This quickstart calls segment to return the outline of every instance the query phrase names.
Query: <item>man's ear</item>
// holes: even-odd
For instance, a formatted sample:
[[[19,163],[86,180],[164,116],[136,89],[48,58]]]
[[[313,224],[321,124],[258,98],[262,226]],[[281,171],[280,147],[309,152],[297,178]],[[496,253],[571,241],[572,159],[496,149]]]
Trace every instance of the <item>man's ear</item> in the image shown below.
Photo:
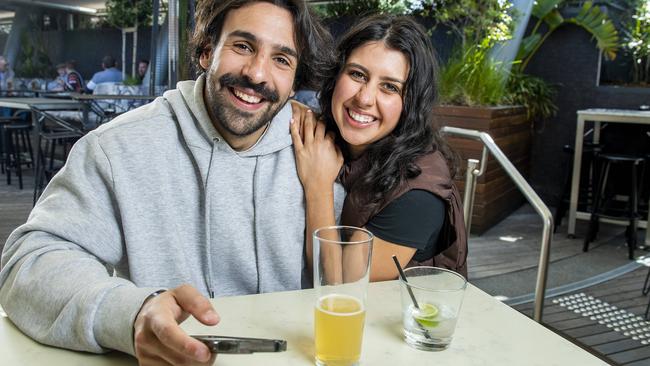
[[[291,92],[290,93],[290,97],[293,97],[296,93],[295,94],[295,89],[292,88]]]
[[[211,62],[212,53],[212,49],[210,48],[206,48],[201,54],[199,59],[199,63],[201,67],[205,70],[208,70]]]

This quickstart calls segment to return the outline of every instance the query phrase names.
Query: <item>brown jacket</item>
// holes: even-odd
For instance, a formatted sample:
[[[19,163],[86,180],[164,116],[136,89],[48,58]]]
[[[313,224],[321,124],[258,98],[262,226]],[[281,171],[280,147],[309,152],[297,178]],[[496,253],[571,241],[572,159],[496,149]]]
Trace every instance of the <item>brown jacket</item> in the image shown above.
[[[440,152],[434,152],[417,158],[415,162],[421,170],[420,175],[405,182],[388,194],[384,200],[376,203],[371,203],[367,193],[360,191],[355,183],[363,174],[366,170],[366,161],[364,157],[351,162],[344,169],[341,180],[348,193],[344,202],[341,220],[341,224],[359,227],[365,226],[367,222],[394,200],[410,190],[416,189],[429,191],[445,201],[447,210],[445,220],[439,235],[438,243],[447,249],[430,260],[418,263],[412,260],[407,266],[430,265],[451,269],[467,277],[467,233],[464,225],[463,210],[459,193],[450,175],[446,160]]]

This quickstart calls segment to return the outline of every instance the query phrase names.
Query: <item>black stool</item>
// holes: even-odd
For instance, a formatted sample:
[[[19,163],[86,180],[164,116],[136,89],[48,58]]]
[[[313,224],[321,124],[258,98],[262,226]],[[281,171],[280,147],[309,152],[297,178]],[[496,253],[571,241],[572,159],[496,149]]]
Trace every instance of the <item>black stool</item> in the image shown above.
[[[616,154],[598,154],[596,158],[596,165],[598,173],[598,180],[595,189],[595,194],[588,231],[585,237],[583,249],[584,252],[588,251],[589,243],[595,239],[599,228],[599,217],[624,218],[629,219],[629,224],[626,230],[626,239],[628,246],[628,253],[629,259],[634,259],[634,250],[636,249],[638,220],[640,216],[638,209],[639,191],[639,177],[643,175],[644,161],[644,157]],[[608,204],[615,202],[613,195],[608,190],[608,186],[610,171],[614,165],[620,167],[624,170],[627,169],[630,175],[630,190],[628,194],[629,199],[624,210],[608,207]]]
[[[595,159],[595,155],[601,151],[602,145],[586,142],[583,148],[579,185],[578,206],[578,211],[586,211],[593,200],[593,188],[592,179],[593,163]],[[566,169],[563,189],[556,206],[554,217],[554,233],[561,224],[561,222],[569,207],[573,168],[573,159],[575,152],[574,146],[566,145],[563,148],[563,152],[570,156],[569,163]]]
[[[650,164],[650,153],[645,155],[645,163],[646,169],[644,169],[644,174],[641,180],[641,187],[639,209],[641,216],[647,218],[650,207],[649,205],[650,201],[650,173],[647,168]],[[649,226],[646,230],[650,230]],[[650,138],[648,142],[650,145]]]
[[[32,113],[34,113],[38,129],[37,157],[35,163],[35,170],[33,200],[34,206],[42,193],[47,182],[64,166],[71,148],[78,139],[84,136],[86,131],[77,123],[73,121],[67,121],[49,112],[32,107]]]
[[[8,123],[2,125],[4,140],[4,156],[3,163],[4,171],[7,175],[6,180],[9,186],[11,183],[11,176],[13,170],[19,180],[19,188],[23,190],[23,185],[22,172],[23,166],[31,167],[34,161],[30,137],[31,123],[19,122]]]
[[[35,169],[35,180],[33,198],[33,204],[35,205],[46,185],[51,179],[64,165],[70,150],[76,141],[83,135],[79,133],[71,131],[55,131],[42,132],[39,134],[37,158]]]
[[[0,173],[5,174],[5,170],[7,163],[7,159],[8,155],[7,152],[7,148],[8,142],[6,141],[5,126],[11,124],[24,121],[23,119],[16,116],[10,117],[0,117]]]

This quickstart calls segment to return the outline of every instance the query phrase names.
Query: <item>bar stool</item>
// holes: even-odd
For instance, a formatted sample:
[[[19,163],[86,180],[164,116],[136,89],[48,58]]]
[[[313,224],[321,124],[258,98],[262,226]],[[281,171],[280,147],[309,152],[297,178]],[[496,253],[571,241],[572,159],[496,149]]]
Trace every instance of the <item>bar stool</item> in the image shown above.
[[[630,221],[626,231],[626,240],[628,247],[628,258],[633,260],[637,242],[637,235],[636,233],[640,216],[638,203],[639,197],[640,186],[639,178],[643,175],[645,157],[620,154],[606,153],[601,153],[596,156],[596,165],[598,172],[598,179],[595,189],[595,194],[588,231],[585,237],[583,248],[584,252],[588,251],[589,243],[595,239],[599,228],[599,221],[600,217],[618,218],[624,218]],[[609,205],[616,202],[615,198],[608,184],[613,181],[609,179],[610,175],[610,171],[613,167],[617,167],[623,171],[623,175],[627,169],[630,179],[630,183],[629,192],[626,192],[628,197],[626,208],[622,210],[610,207]]]
[[[3,131],[4,142],[3,147],[4,151],[3,170],[6,175],[6,181],[9,186],[11,182],[12,171],[15,172],[19,182],[19,188],[23,190],[23,177],[22,172],[23,166],[31,167],[34,161],[30,136],[30,132],[32,127],[30,122],[16,122],[15,120],[10,123],[3,124],[1,127]]]
[[[49,181],[64,165],[71,148],[78,139],[84,136],[85,132],[81,127],[72,122],[65,120],[45,111],[36,108],[32,108],[32,112],[36,114],[36,118],[39,128],[37,147],[37,154],[35,162],[35,170],[33,200],[34,206]]]
[[[600,153],[602,145],[588,142],[585,142],[581,159],[582,159],[579,186],[579,194],[578,209],[586,211],[593,200],[593,165],[596,154]],[[562,221],[569,207],[573,166],[573,157],[576,149],[571,145],[564,145],[563,152],[570,156],[568,165],[566,169],[565,178],[562,192],[556,205],[556,209],[554,215],[554,232],[556,232]]]
[[[62,168],[73,145],[82,135],[75,132],[67,131],[48,131],[39,133],[37,158],[35,169],[35,181],[33,197],[34,206],[47,184],[56,173]]]
[[[7,150],[6,145],[7,147],[8,142],[6,141],[5,126],[11,124],[18,122],[23,122],[23,119],[19,116],[11,116],[9,117],[0,117],[0,173],[5,174],[5,170],[7,162],[6,163],[7,157]]]

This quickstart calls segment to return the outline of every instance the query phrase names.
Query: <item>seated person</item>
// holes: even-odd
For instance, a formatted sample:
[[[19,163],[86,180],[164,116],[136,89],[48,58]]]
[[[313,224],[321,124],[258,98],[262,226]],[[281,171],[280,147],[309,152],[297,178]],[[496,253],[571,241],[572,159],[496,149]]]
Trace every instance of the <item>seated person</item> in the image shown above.
[[[12,90],[13,86],[14,73],[12,69],[9,65],[9,63],[4,56],[0,55],[0,90]]]
[[[204,344],[188,336],[178,324],[191,315],[206,325],[215,325],[220,317],[207,298],[299,289],[304,286],[304,199],[289,135],[290,107],[285,104],[294,89],[317,87],[322,59],[330,57],[329,36],[303,0],[270,3],[252,0],[197,1],[195,32],[189,47],[197,68],[203,71],[196,81],[183,81],[150,104],[126,113],[86,135],[74,145],[63,169],[52,179],[32,211],[27,222],[12,233],[4,247],[0,277],[0,303],[10,320],[24,333],[42,343],[83,351],[104,352],[114,349],[137,356],[139,365],[212,365],[211,354]],[[259,50],[253,62],[247,57],[249,49]]]
[[[322,121],[315,122],[312,111],[299,111],[302,107],[295,105],[291,130],[299,175],[305,191],[307,232],[311,234],[316,228],[335,225],[333,194],[333,185],[338,178],[347,191],[340,224],[366,228],[374,234],[370,281],[397,279],[398,272],[391,258],[395,254],[402,266],[429,265],[449,268],[466,276],[467,241],[459,193],[452,181],[455,170],[453,155],[432,122],[432,109],[435,105],[437,73],[434,50],[424,29],[409,17],[376,16],[364,19],[344,35],[337,48],[338,62],[326,78],[320,93]],[[311,264],[313,251],[311,237],[307,236],[306,261]]]
[[[112,56],[108,55],[102,59],[102,63],[101,65],[103,70],[98,72],[94,74],[92,78],[88,83],[86,87],[90,90],[94,90],[97,84],[108,82],[123,82],[123,75],[121,71],[116,68],[116,61]]]
[[[13,85],[14,73],[5,57],[0,54],[0,97],[5,96],[6,91],[13,89]],[[0,117],[11,117],[11,109],[2,107],[0,107]]]
[[[76,92],[81,93],[84,89],[84,80],[80,73],[75,69],[76,65],[76,61],[70,60],[65,63],[65,72],[66,70],[64,91]]]
[[[137,71],[137,75],[138,83],[142,84],[148,69],[149,65],[149,61],[145,59],[141,59],[138,63]]]
[[[65,63],[61,63],[56,65],[57,77],[52,81],[47,84],[47,91],[65,91],[66,75],[67,77],[66,67]]]

